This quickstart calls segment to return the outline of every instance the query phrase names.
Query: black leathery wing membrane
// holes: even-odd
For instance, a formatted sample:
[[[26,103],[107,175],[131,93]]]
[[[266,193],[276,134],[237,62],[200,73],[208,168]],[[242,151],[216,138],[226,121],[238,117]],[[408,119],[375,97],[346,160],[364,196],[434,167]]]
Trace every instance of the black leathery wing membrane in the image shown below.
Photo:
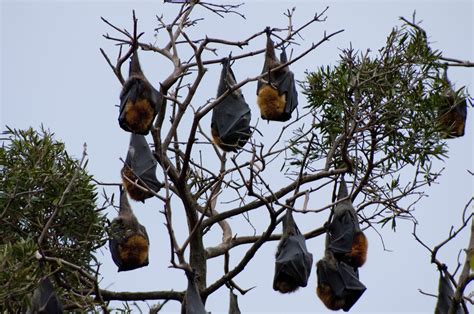
[[[220,103],[213,108],[211,124],[211,130],[214,142],[224,151],[231,151],[235,152],[246,144],[250,136],[251,131],[250,127],[251,113],[249,106],[246,102],[240,89],[236,89],[222,100]],[[224,59],[217,94],[217,98],[219,97],[236,84],[235,76],[230,66],[229,59]]]
[[[182,314],[207,314],[203,303],[198,291],[195,280],[195,274],[191,272],[185,272],[188,279],[188,285],[184,299],[184,304]]]
[[[355,304],[365,291],[366,287],[360,282],[357,269],[350,266],[343,262],[337,261],[331,253],[328,251],[324,258],[317,263],[317,284],[318,282],[317,291],[318,296],[328,309],[334,310],[338,310],[342,309],[347,312]]]
[[[162,100],[162,96],[149,82],[144,75],[140,66],[137,50],[131,56],[129,71],[129,77],[123,86],[120,96],[119,124],[122,129],[129,132],[146,135],[148,134],[156,115],[159,110]]]
[[[232,290],[229,290],[230,297],[229,310],[229,314],[241,314],[241,312],[238,305],[238,299],[236,294],[234,294]]]
[[[156,176],[157,163],[156,159],[153,155],[147,142],[145,136],[138,134],[131,134],[129,146],[124,166],[121,171],[123,184],[130,197],[134,200],[143,202],[146,199],[154,196],[154,194],[149,191],[149,189],[155,192],[159,191],[163,185],[163,183],[159,182]]]
[[[442,271],[440,271],[440,275],[438,291],[438,299],[435,310],[435,314],[442,314],[449,313],[450,308],[453,304],[452,299],[454,295],[454,291],[451,283],[447,275]],[[464,314],[464,311],[459,305],[455,312],[457,314]]]
[[[114,218],[110,226],[109,241],[109,248],[114,262],[118,267],[118,271],[127,271],[143,267],[148,265],[149,241],[148,235],[144,226],[139,223],[131,208],[127,198],[127,195],[121,188],[120,193],[120,207],[118,217]]]
[[[360,267],[365,263],[367,255],[368,243],[366,238],[360,228],[357,215],[350,198],[349,198],[338,203],[334,210],[334,215],[329,226],[328,234],[329,238],[328,249],[334,253],[336,259],[343,261],[354,267]],[[345,180],[342,177],[340,184],[337,200],[341,200],[348,197],[348,192]]]
[[[290,210],[288,210],[283,221],[283,235],[278,246],[275,263],[275,270],[273,284],[273,289],[282,293],[288,293],[296,291],[300,287],[305,287],[311,272],[313,258],[312,254],[308,252],[306,245],[304,236],[300,232],[293,218]]]
[[[50,314],[63,313],[63,308],[61,303],[55,292],[52,284],[48,277],[44,277],[40,282],[38,287],[34,290],[31,302],[32,307],[26,313],[46,313]]]
[[[274,44],[270,37],[271,33],[267,27],[267,40],[264,65],[261,74],[266,74],[263,78],[258,81],[257,88],[257,102],[260,109],[262,119],[277,121],[286,121],[290,119],[298,104],[298,95],[296,89],[294,75],[287,65],[281,69],[272,72],[268,75],[269,71],[287,62],[287,57],[285,49],[283,49],[280,56],[280,60],[276,58]]]

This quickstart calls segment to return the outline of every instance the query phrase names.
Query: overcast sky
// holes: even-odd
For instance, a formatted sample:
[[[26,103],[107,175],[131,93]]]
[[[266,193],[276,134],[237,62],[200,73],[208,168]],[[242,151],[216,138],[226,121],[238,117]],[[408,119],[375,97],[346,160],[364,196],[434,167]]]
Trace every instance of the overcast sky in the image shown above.
[[[155,14],[171,18],[179,7],[159,1],[3,1],[1,5],[1,35],[0,120],[2,129],[7,125],[14,128],[38,127],[42,124],[56,134],[57,139],[64,141],[69,152],[79,158],[84,141],[88,144],[89,170],[97,179],[106,182],[119,182],[120,157],[125,158],[130,135],[120,129],[117,122],[120,85],[99,52],[101,46],[115,59],[116,51],[114,46],[102,37],[105,32],[116,35],[100,19],[101,15],[122,28],[131,26],[131,10],[136,9],[140,30],[145,32],[144,41],[154,42],[153,29],[157,26]],[[248,18],[244,21],[235,15],[222,19],[198,8],[193,17],[205,16],[193,33],[234,40],[243,39],[267,26],[284,27],[287,19],[281,14],[289,8],[296,6],[294,23],[300,25],[329,5],[327,22],[315,24],[303,33],[304,41],[295,51],[302,51],[312,43],[319,41],[325,32],[346,30],[291,67],[298,81],[304,79],[304,72],[321,65],[334,64],[342,48],[352,45],[355,49],[375,51],[382,46],[392,27],[400,25],[399,16],[410,18],[415,9],[435,48],[442,50],[445,56],[474,61],[474,14],[473,1],[247,1],[241,12]],[[367,263],[360,270],[361,281],[369,288],[351,311],[356,312],[433,312],[436,299],[419,294],[418,289],[436,294],[438,277],[435,265],[430,265],[430,255],[411,237],[412,223],[400,221],[396,234],[388,228],[381,229],[385,245],[390,251],[384,251],[380,237],[372,230],[367,230],[370,247]],[[466,135],[462,138],[449,141],[449,160],[435,165],[446,168],[439,185],[431,186],[427,192],[431,195],[416,206],[416,216],[420,224],[418,233],[431,247],[446,238],[451,225],[459,226],[461,210],[473,193],[473,181],[466,170],[473,170],[473,131],[474,114],[469,109]],[[187,282],[181,271],[169,269],[169,248],[160,205],[156,200],[144,204],[132,204],[137,216],[147,228],[151,240],[150,266],[133,271],[118,273],[107,248],[97,253],[103,263],[101,287],[116,291],[144,291],[168,289],[184,290]],[[272,290],[274,255],[277,243],[273,242],[263,247],[236,281],[243,287],[258,287],[239,299],[242,313],[268,313],[327,312],[315,293],[316,275],[314,266],[307,287],[291,295],[281,295]],[[141,53],[141,61],[146,75],[155,86],[166,77],[170,68],[160,63],[153,53]],[[459,250],[467,245],[468,235],[466,231],[441,251],[439,257],[452,268],[456,265]],[[449,71],[450,78],[457,88],[465,84],[474,93],[474,69],[456,68]],[[227,313],[228,293],[224,287],[208,299],[206,308],[213,313]],[[234,71],[239,80],[259,73],[263,60],[259,57],[247,64],[236,64]],[[215,83],[220,68],[210,68],[208,87],[198,94],[202,102],[215,96]],[[296,218],[304,231],[319,226],[327,217],[304,216]],[[307,242],[316,262],[322,257],[324,245],[322,237]],[[244,94],[254,113],[252,123],[256,121],[255,85],[243,87]],[[209,283],[220,276],[222,269],[220,261],[209,262]],[[183,210],[173,214],[178,228],[185,226]],[[164,312],[176,312],[180,308],[176,302],[169,302]],[[261,123],[263,133],[276,126]],[[232,223],[245,225],[244,219],[235,218]],[[304,97],[300,95],[300,109],[306,105]],[[254,48],[263,48],[264,38]],[[250,230],[246,224],[242,229],[249,234]],[[229,50],[222,50],[221,55],[229,54]],[[116,214],[110,209],[111,219]]]

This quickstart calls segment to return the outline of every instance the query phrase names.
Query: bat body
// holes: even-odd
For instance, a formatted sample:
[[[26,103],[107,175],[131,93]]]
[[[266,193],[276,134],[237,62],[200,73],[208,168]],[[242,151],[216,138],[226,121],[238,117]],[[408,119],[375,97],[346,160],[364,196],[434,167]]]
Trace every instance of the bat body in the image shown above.
[[[148,260],[149,242],[148,236],[145,227],[139,223],[132,210],[128,202],[126,194],[121,190],[119,215],[112,221],[110,233],[109,246],[113,260],[118,267],[118,271],[127,271],[142,267],[147,266],[149,262]]]
[[[442,104],[439,111],[438,120],[440,125],[443,130],[443,138],[454,138],[463,136],[465,132],[465,124],[467,117],[467,102],[466,98],[459,96],[454,90],[451,83],[448,78],[447,73],[447,69],[445,69],[443,79],[446,84],[444,94],[441,98]]]
[[[195,274],[186,272],[186,276],[188,277],[188,285],[184,299],[181,314],[207,314],[205,308],[198,291],[195,280]]]
[[[316,291],[318,296],[328,309],[335,310],[342,310],[347,312],[353,306],[366,290],[366,287],[360,282],[357,270],[343,262],[337,261],[331,253],[325,255],[325,257],[317,263],[317,287]]]
[[[435,310],[435,314],[442,314],[449,313],[450,308],[453,304],[452,299],[454,295],[454,291],[451,283],[448,277],[441,270],[438,291],[438,299]],[[459,305],[455,312],[457,314],[464,314],[464,311]]]
[[[297,93],[295,83],[294,74],[290,71],[288,65],[280,69],[272,72],[268,75],[269,71],[287,62],[287,57],[284,49],[280,56],[280,60],[277,59],[273,42],[270,37],[270,31],[267,31],[267,41],[264,66],[261,74],[268,74],[258,81],[257,90],[257,103],[260,109],[262,119],[278,121],[286,121],[290,119],[292,113],[296,108],[298,104]]]
[[[454,95],[449,95],[451,96],[446,96],[446,108],[440,109],[439,118],[439,122],[444,130],[444,138],[451,138],[462,137],[465,132],[465,124],[467,117],[467,99],[460,99]]]
[[[333,252],[336,259],[343,261],[353,267],[360,267],[367,261],[368,241],[364,234],[360,228],[356,212],[349,198],[337,204],[334,212],[334,216],[329,228],[329,240],[328,249]],[[344,179],[342,179],[339,187],[338,200],[348,197],[347,187]]]
[[[136,50],[131,57],[130,66],[129,77],[123,86],[120,96],[120,106],[119,123],[120,127],[126,131],[144,135],[148,134],[154,119],[159,109],[162,99],[161,94],[148,82],[141,69]]]
[[[39,286],[35,290],[31,302],[33,307],[26,312],[28,313],[37,314],[35,313],[48,314],[56,314],[63,313],[62,305],[54,291],[54,288],[50,280],[46,277],[40,280]]]
[[[146,199],[154,196],[154,194],[150,192],[150,190],[158,192],[163,185],[156,179],[156,172],[157,162],[151,151],[149,146],[144,136],[139,134],[131,134],[130,144],[124,166],[121,171],[122,181],[126,191],[131,198],[136,201],[143,201]]]
[[[300,287],[305,287],[310,274],[313,260],[312,254],[308,252],[305,242],[305,238],[300,232],[292,216],[291,211],[287,211],[286,216],[283,222],[283,235],[278,246],[276,255],[274,279],[273,282],[273,289],[282,293],[290,293],[295,291]]]
[[[224,98],[219,104],[215,106],[212,113],[211,128],[211,132],[214,143],[224,151],[231,151],[235,152],[246,144],[250,136],[251,131],[250,127],[251,113],[249,106],[245,101],[244,97],[240,89],[237,89]],[[235,75],[230,67],[229,60],[225,59],[221,73],[220,80],[218,88],[217,97],[219,97],[236,84]]]
[[[232,292],[232,290],[229,290],[230,294],[229,312],[227,313],[232,314],[241,314],[241,312],[238,306],[237,295]]]

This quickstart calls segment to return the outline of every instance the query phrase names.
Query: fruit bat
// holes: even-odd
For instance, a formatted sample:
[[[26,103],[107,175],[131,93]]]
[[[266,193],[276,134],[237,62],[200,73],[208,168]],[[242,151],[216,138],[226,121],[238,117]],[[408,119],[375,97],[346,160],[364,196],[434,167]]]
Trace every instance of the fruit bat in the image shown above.
[[[273,282],[273,289],[282,293],[288,293],[296,291],[300,287],[305,287],[310,274],[313,260],[312,254],[308,252],[305,242],[305,238],[300,232],[292,216],[291,211],[288,210],[283,221],[283,235],[278,246],[276,255],[274,279]]]
[[[237,89],[223,99],[218,105],[214,107],[212,114],[211,131],[214,143],[227,152],[231,151],[235,152],[246,144],[250,136],[251,131],[250,128],[251,112],[249,106],[245,101],[244,97],[240,89]],[[229,60],[226,58],[223,63],[217,95],[219,97],[236,84],[235,75],[230,67]]]
[[[438,292],[438,299],[435,310],[435,314],[442,314],[449,313],[450,306],[454,305],[452,301],[454,295],[454,291],[451,283],[447,275],[440,271],[440,276]],[[458,314],[464,314],[463,310],[459,305],[455,313]]]
[[[368,241],[364,234],[361,230],[359,224],[357,214],[349,198],[337,204],[334,210],[334,215],[332,221],[329,226],[328,235],[328,249],[333,252],[336,258],[354,267],[361,267],[365,262],[367,257]],[[343,177],[340,183],[338,195],[337,199],[339,200],[348,197],[347,185]]]
[[[317,287],[316,291],[318,296],[328,309],[333,310],[338,310],[342,309],[347,312],[358,300],[367,288],[359,281],[359,277],[357,269],[350,266],[343,262],[337,261],[330,251],[327,251],[325,257],[317,263]]]
[[[184,299],[183,304],[182,310],[182,314],[207,314],[205,308],[198,291],[195,280],[195,274],[191,272],[185,272],[188,279],[188,285]]]
[[[447,76],[447,70],[445,70],[443,78],[447,85],[444,94],[441,98],[443,103],[439,112],[439,122],[444,132],[443,133],[444,138],[454,138],[463,136],[465,132],[465,124],[467,117],[467,102],[466,98],[459,96],[453,89],[449,80]]]
[[[273,42],[270,37],[271,33],[267,27],[267,40],[264,64],[262,74],[268,74],[258,81],[257,90],[257,103],[260,109],[262,119],[278,121],[286,121],[290,119],[292,113],[296,108],[298,104],[298,97],[295,85],[294,75],[287,66],[277,71],[272,72],[268,75],[270,70],[287,62],[287,58],[285,50],[283,48],[279,62],[276,56]]]
[[[111,224],[109,238],[109,246],[113,260],[118,267],[118,271],[127,271],[142,267],[147,266],[149,262],[148,258],[149,244],[149,239],[145,227],[139,223],[130,206],[125,192],[121,188],[120,193],[120,207],[118,217],[114,218]]]
[[[132,55],[129,68],[129,77],[123,86],[120,96],[120,105],[119,124],[122,129],[129,132],[146,135],[149,131],[156,115],[159,110],[162,100],[161,94],[151,85],[142,72],[138,58],[138,54],[136,50]]]
[[[54,291],[54,288],[49,278],[46,277],[40,280],[39,286],[35,290],[31,301],[32,305],[31,309],[29,309],[27,313],[41,313],[48,314],[63,313],[62,305]]]
[[[230,290],[229,289],[230,295],[229,313],[230,314],[241,314],[241,312],[238,306],[237,297],[237,295],[232,292],[234,291]]]
[[[122,181],[126,191],[133,200],[145,202],[143,200],[155,196],[148,189],[158,192],[163,185],[157,180],[156,175],[157,162],[151,151],[145,137],[146,136],[131,133],[130,143],[125,163],[121,171]]]

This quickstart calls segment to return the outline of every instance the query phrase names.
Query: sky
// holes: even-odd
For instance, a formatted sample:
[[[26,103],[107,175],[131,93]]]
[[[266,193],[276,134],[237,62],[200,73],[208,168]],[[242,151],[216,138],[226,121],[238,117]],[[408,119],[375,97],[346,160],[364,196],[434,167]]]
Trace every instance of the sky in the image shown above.
[[[130,135],[120,129],[117,122],[120,84],[98,50],[103,47],[114,60],[117,49],[101,35],[107,33],[116,34],[100,20],[101,16],[122,27],[131,26],[131,10],[135,9],[145,41],[154,42],[153,30],[157,25],[155,15],[172,18],[179,6],[156,1],[2,1],[0,5],[0,73],[0,127],[26,128],[30,126],[37,128],[42,124],[56,134],[56,138],[66,143],[67,150],[79,159],[83,142],[88,144],[89,172],[102,182],[119,182],[120,158],[125,158]],[[326,22],[313,25],[303,33],[302,46],[294,48],[297,52],[320,40],[325,32],[344,31],[291,67],[297,80],[304,80],[304,71],[336,62],[341,49],[351,46],[363,51],[369,48],[374,51],[382,46],[393,26],[400,25],[399,16],[410,18],[415,10],[434,47],[443,51],[445,56],[474,62],[474,4],[470,1],[295,1],[247,1],[241,10],[247,20],[232,15],[223,19],[199,9],[193,14],[205,17],[190,34],[235,40],[243,39],[267,26],[284,27],[287,23],[283,14],[288,8],[296,7],[294,22],[299,25],[329,6]],[[381,230],[386,251],[378,234],[370,229],[366,232],[370,245],[367,263],[360,270],[360,278],[368,289],[351,311],[357,313],[433,313],[436,299],[419,294],[418,289],[436,294],[438,277],[436,267],[430,264],[430,254],[412,238],[412,223],[400,221],[396,233],[387,227]],[[465,137],[449,141],[449,159],[435,164],[446,169],[438,183],[426,191],[430,196],[416,204],[416,217],[419,223],[418,234],[432,247],[446,238],[451,227],[460,225],[462,209],[474,192],[474,182],[466,169],[473,170],[474,114],[469,110]],[[101,288],[117,291],[185,290],[186,281],[181,271],[169,268],[169,246],[160,203],[153,200],[144,205],[132,203],[135,213],[147,228],[151,241],[149,266],[129,272],[117,273],[107,247],[96,253],[103,262]],[[307,287],[289,295],[280,295],[272,289],[274,255],[277,243],[273,242],[264,246],[236,280],[243,287],[258,286],[244,296],[239,296],[239,305],[242,313],[323,313],[327,311],[315,294],[316,274],[314,266]],[[155,86],[168,75],[170,67],[152,53],[140,53],[142,66],[148,78]],[[439,257],[454,269],[459,250],[468,244],[467,230],[439,252]],[[474,94],[474,70],[467,68],[449,69],[449,77],[456,87],[465,86]],[[258,58],[237,64],[233,68],[238,80],[259,74],[263,60]],[[205,308],[213,313],[227,313],[228,292],[225,288],[209,297]],[[212,67],[202,90],[196,97],[203,103],[215,95],[215,84],[220,68]],[[326,217],[296,216],[301,230],[308,230],[321,225]],[[316,263],[323,255],[323,237],[306,241]],[[209,261],[209,284],[222,273],[221,258]],[[252,231],[242,217],[236,217],[231,222],[241,236]],[[252,109],[256,109],[254,84],[243,87],[243,93]],[[173,214],[177,230],[185,228],[185,214],[178,208]],[[164,309],[164,313],[178,312],[177,302],[170,302]],[[262,134],[271,133],[274,125],[260,123]],[[264,43],[263,37],[253,48],[262,48]],[[260,215],[255,214],[253,221],[258,228]],[[300,109],[307,103],[300,94]],[[219,53],[226,56],[230,51],[226,48]],[[108,214],[113,218],[115,213],[111,208]],[[253,114],[252,124],[256,122],[257,114]],[[139,303],[144,310],[148,305]]]

